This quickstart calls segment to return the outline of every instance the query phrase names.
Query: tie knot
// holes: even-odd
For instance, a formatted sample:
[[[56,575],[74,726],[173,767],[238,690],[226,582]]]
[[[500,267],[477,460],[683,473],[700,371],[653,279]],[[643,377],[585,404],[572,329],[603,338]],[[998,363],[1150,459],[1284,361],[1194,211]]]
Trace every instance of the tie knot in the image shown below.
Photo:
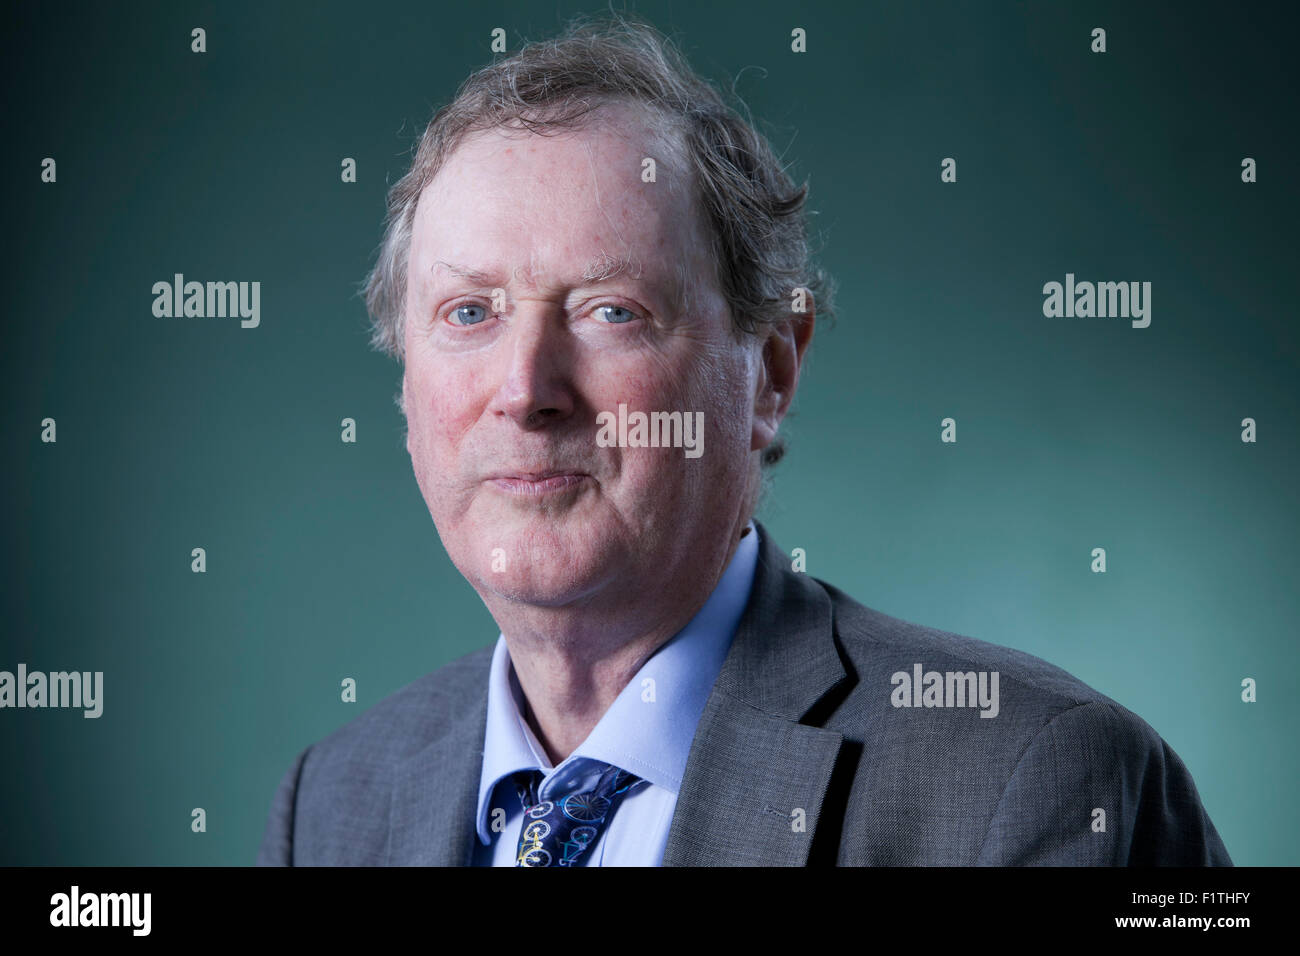
[[[572,866],[595,841],[612,815],[623,795],[642,778],[608,763],[598,763],[594,769],[597,773],[595,781],[584,787],[580,786],[566,793],[552,795],[553,799],[539,800],[538,788],[542,775],[538,769],[515,774],[515,782],[524,813],[517,859],[518,866]]]

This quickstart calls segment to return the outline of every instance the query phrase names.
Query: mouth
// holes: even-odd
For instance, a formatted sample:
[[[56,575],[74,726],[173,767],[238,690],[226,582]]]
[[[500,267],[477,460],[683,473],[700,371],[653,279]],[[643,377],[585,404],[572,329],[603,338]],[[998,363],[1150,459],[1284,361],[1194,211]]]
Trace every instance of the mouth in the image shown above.
[[[539,496],[576,490],[593,480],[589,474],[573,470],[554,469],[541,471],[524,471],[491,476],[487,481],[493,486],[510,494],[526,496]]]

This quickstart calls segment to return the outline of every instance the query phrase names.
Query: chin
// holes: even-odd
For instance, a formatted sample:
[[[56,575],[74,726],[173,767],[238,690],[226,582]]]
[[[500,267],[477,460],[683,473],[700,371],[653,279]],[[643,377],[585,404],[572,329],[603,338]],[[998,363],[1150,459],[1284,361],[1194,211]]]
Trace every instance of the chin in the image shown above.
[[[486,561],[476,562],[482,569],[479,579],[484,587],[507,599],[543,606],[561,606],[590,593],[609,573],[611,565],[600,547],[593,546],[591,535],[578,532],[567,533],[561,529],[538,528],[509,534],[503,532],[501,550],[494,556],[489,554]]]
[[[509,599],[541,604],[562,604],[584,594],[609,572],[611,565],[620,564],[620,545],[611,535],[616,529],[592,520],[592,516],[569,511],[548,513],[539,511],[524,512],[509,507],[480,512],[472,522],[463,523],[442,541],[460,574],[480,587]]]
[[[576,601],[589,591],[594,584],[586,584],[570,576],[558,581],[541,578],[534,575],[514,576],[503,573],[489,573],[482,581],[484,586],[493,593],[507,600],[540,607],[561,607]]]

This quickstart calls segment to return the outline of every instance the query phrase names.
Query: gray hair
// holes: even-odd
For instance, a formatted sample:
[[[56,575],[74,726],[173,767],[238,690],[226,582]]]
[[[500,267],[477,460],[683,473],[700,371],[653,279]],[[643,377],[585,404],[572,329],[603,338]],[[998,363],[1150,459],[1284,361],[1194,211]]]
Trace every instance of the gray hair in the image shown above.
[[[674,46],[650,24],[618,13],[598,21],[579,15],[554,39],[526,43],[519,51],[468,76],[451,102],[437,111],[421,136],[411,168],[389,191],[384,235],[377,262],[366,281],[364,295],[373,324],[371,347],[404,360],[404,311],[413,220],[420,195],[468,133],[514,127],[542,135],[585,128],[595,110],[615,102],[633,102],[649,109],[662,119],[677,158],[694,173],[693,187],[712,234],[711,253],[721,293],[730,308],[735,336],[757,335],[789,318],[795,288],[806,289],[819,320],[833,316],[834,280],[812,262],[804,216],[807,183],[797,188],[764,138],[707,82],[694,72]],[[785,453],[785,440],[778,436],[761,455],[762,466],[774,465]]]

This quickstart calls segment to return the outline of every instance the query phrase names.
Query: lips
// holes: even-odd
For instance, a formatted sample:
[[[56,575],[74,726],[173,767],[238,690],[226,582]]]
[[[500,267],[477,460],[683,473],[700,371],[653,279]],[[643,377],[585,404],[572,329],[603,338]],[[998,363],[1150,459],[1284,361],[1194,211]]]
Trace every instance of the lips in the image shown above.
[[[492,476],[488,481],[493,486],[509,494],[534,497],[576,490],[590,482],[592,477],[584,472],[565,469],[539,469],[535,470],[524,470]]]
[[[568,476],[589,476],[584,472],[572,469],[546,469],[540,470],[504,472],[490,476],[489,480],[514,480],[535,482],[555,477]]]

